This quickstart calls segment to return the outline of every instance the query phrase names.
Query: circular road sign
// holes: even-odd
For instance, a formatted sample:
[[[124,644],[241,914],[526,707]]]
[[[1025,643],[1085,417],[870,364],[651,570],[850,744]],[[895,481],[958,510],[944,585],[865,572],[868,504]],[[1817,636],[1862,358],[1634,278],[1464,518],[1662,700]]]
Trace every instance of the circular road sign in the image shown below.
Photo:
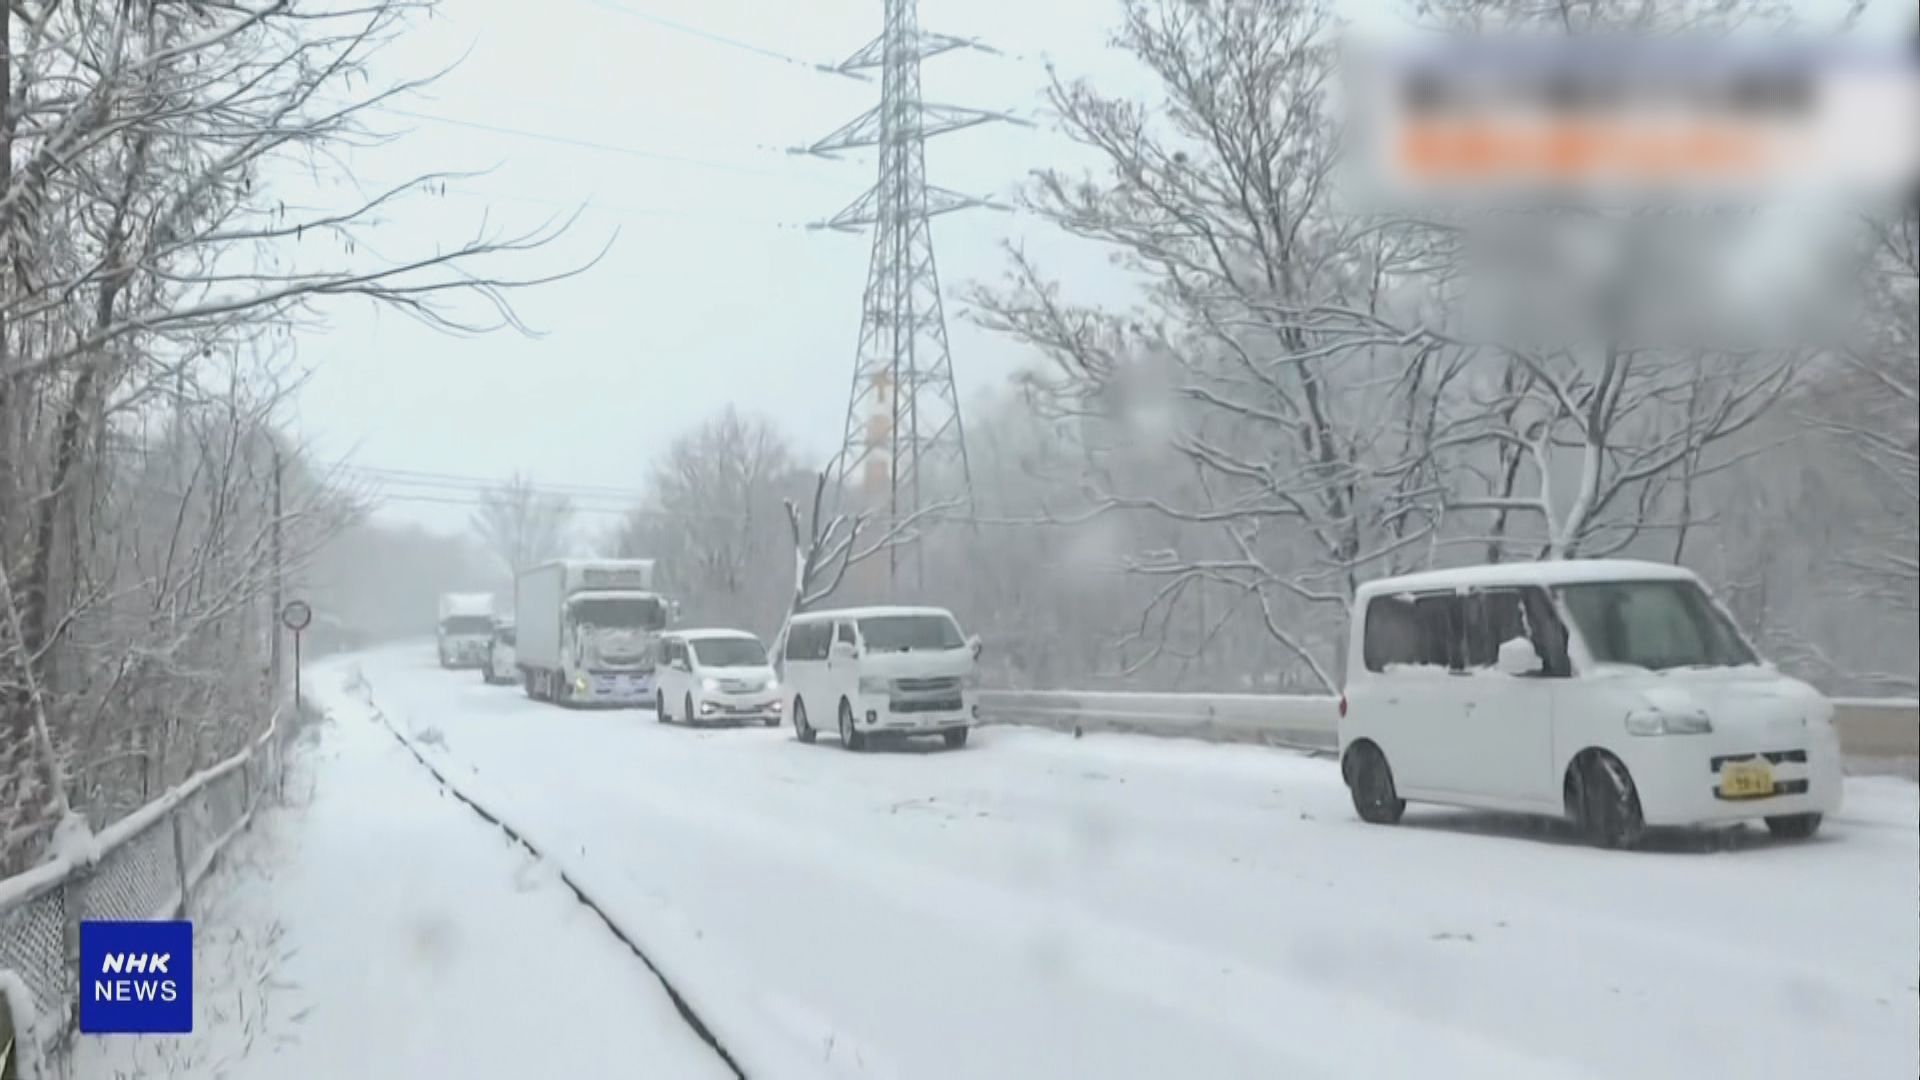
[[[283,625],[296,632],[303,631],[312,621],[312,608],[303,600],[294,600],[285,605],[280,614]]]

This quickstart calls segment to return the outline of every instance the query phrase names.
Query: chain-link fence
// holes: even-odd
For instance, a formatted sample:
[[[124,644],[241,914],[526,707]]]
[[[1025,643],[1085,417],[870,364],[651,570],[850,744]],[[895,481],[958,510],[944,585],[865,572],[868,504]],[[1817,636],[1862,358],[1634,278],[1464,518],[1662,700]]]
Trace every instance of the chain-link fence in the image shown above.
[[[264,794],[278,789],[285,750],[294,726],[291,710],[275,713],[266,730],[248,749],[200,773],[94,836],[91,852],[69,853],[0,883],[0,1080],[33,1075],[43,1055],[58,1055],[76,1024],[78,1011],[79,923],[94,920],[140,920],[181,916],[188,908],[193,888],[207,872],[223,845],[245,825]]]

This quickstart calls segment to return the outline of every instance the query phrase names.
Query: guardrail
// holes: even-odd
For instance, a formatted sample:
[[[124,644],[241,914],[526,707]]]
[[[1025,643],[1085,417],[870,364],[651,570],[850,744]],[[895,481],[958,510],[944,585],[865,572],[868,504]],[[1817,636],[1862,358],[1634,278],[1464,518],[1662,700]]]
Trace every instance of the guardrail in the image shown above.
[[[0,1061],[9,1060],[21,1080],[39,1077],[78,1017],[79,923],[84,920],[137,920],[180,916],[189,910],[192,893],[228,841],[247,825],[263,794],[281,785],[286,741],[293,726],[276,709],[265,731],[246,749],[188,778],[158,798],[95,834],[84,851],[66,851],[47,862],[0,882]]]
[[[979,701],[984,721],[1064,729],[1103,730],[1198,738],[1210,741],[1255,743],[1329,752],[1337,746],[1337,699],[1332,697],[1241,694],[1199,694],[1045,691],[981,691]],[[1844,755],[1859,759],[1920,759],[1920,700],[1840,698],[1833,701]]]
[[[1860,758],[1920,758],[1920,699],[1901,699],[1834,698],[1835,723],[1840,733],[1843,753]]]
[[[1099,730],[1190,737],[1211,741],[1256,743],[1312,750],[1332,750],[1336,744],[1337,699],[1329,697],[1240,694],[1203,694],[1055,691],[981,691],[978,696],[983,720],[1067,730]]]

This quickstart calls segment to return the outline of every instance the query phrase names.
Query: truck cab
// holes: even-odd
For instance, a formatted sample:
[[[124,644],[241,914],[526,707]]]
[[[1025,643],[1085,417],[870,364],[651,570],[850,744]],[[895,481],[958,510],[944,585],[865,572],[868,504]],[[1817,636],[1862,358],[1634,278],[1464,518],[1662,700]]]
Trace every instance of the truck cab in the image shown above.
[[[517,658],[529,696],[566,704],[640,705],[654,702],[657,640],[675,618],[675,605],[652,588],[652,560],[575,560],[560,560],[526,571],[517,584]]]
[[[441,596],[437,626],[437,649],[440,666],[444,668],[480,668],[485,666],[493,630],[493,598],[491,594],[475,593],[452,593]]]

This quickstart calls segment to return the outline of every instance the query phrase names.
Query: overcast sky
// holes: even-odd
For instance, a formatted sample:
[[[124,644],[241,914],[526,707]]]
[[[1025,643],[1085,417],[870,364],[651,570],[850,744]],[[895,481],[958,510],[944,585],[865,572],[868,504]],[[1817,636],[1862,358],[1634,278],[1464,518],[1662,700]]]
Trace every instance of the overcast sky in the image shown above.
[[[520,229],[587,207],[566,242],[532,259],[529,271],[574,264],[613,240],[603,261],[579,277],[516,296],[516,309],[541,335],[446,336],[394,312],[350,304],[328,309],[328,328],[299,338],[298,361],[311,374],[298,395],[294,427],[321,457],[374,468],[499,479],[519,469],[542,484],[642,488],[649,461],[674,435],[728,404],[777,418],[810,459],[827,460],[842,435],[868,250],[868,237],[805,229],[855,199],[874,179],[870,155],[829,162],[784,152],[825,135],[875,102],[877,88],[712,38],[727,38],[805,61],[836,62],[878,34],[881,0],[452,0],[380,57],[378,72],[395,81],[459,64],[423,96],[386,112],[382,125],[404,136],[346,159],[358,182],[369,189],[433,171],[490,171],[449,185],[445,196],[413,198],[370,236],[380,255],[397,258],[467,238],[482,227]],[[1120,0],[921,0],[924,28],[988,40],[1008,55],[947,54],[924,65],[926,99],[1033,115],[1040,127],[992,126],[946,135],[928,144],[929,179],[951,189],[1007,197],[1032,168],[1086,160],[1039,115],[1046,64],[1150,99],[1153,84],[1106,44]],[[971,326],[960,314],[959,291],[1004,272],[1003,243],[1024,242],[1086,295],[1124,302],[1127,288],[1100,253],[1064,240],[1028,216],[974,210],[938,219],[934,229],[962,398],[991,393],[1027,358],[1014,343]],[[471,512],[458,489],[389,486],[382,516],[458,532]],[[1373,26],[1389,20],[1393,0],[1349,0],[1342,11]],[[1875,3],[1876,22],[1910,25],[1912,4]]]
[[[492,170],[487,176],[450,183],[446,197],[416,197],[372,235],[381,255],[391,258],[469,236],[482,224],[521,229],[586,205],[567,243],[531,262],[544,268],[581,260],[612,238],[606,258],[580,277],[515,297],[516,308],[542,336],[447,337],[394,312],[355,304],[329,309],[330,330],[301,338],[299,361],[313,373],[297,399],[299,433],[322,455],[376,467],[494,478],[520,469],[542,483],[642,487],[648,461],[677,433],[728,403],[776,417],[812,459],[832,454],[844,420],[868,251],[867,236],[805,229],[859,196],[874,179],[871,155],[831,161],[789,155],[785,148],[819,139],[875,102],[878,88],[698,36],[698,30],[809,60],[838,61],[878,33],[879,0],[545,0],[532,15],[524,0],[456,0],[381,57],[393,79],[461,62],[421,100],[388,112],[386,123],[405,137],[349,159],[359,182],[372,188],[430,171]],[[927,99],[1034,114],[1049,54],[1062,70],[1148,85],[1103,45],[1116,0],[924,0],[921,19],[927,28],[988,39],[1010,55],[950,54],[927,62],[922,78]],[[1050,237],[1028,217],[979,210],[939,221],[936,238],[961,393],[971,397],[1002,383],[1021,358],[1015,346],[960,319],[956,294],[967,282],[1001,273],[1003,241],[1023,238],[1075,275],[1103,275],[1103,258]],[[1061,160],[1074,149],[1048,130],[999,126],[956,133],[929,143],[929,177],[954,190],[1008,195],[1029,169]],[[385,514],[458,530],[468,508],[413,500],[389,503]]]

